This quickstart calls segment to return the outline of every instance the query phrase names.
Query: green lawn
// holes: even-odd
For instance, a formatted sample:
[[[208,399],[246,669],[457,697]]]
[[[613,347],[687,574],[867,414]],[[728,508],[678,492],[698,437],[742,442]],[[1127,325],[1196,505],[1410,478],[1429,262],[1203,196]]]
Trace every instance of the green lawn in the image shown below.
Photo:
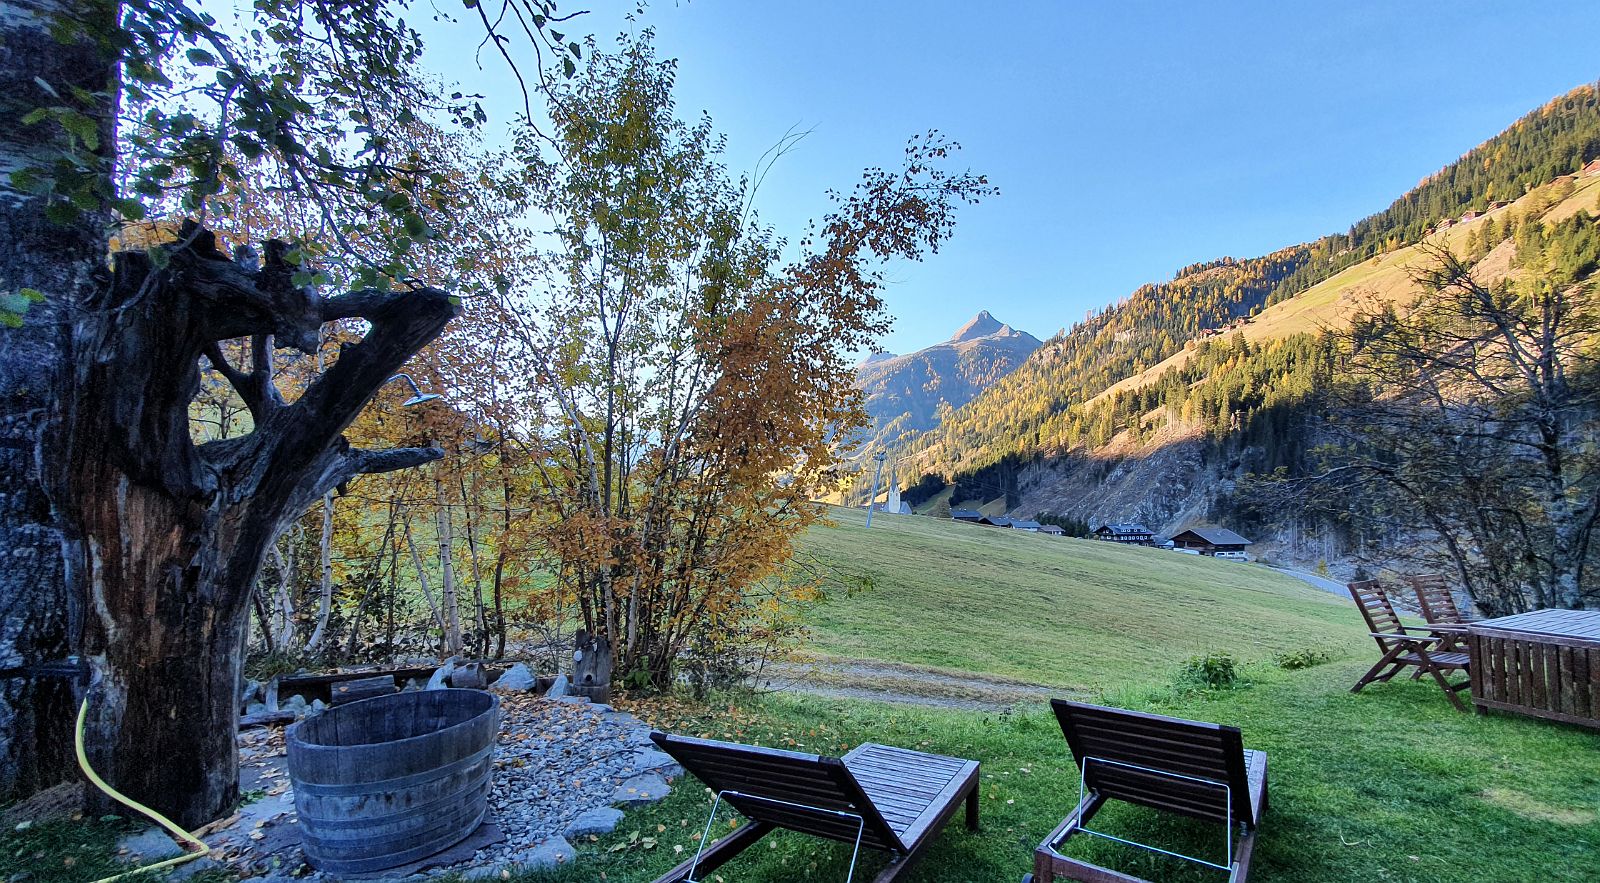
[[[1342,657],[1372,649],[1352,604],[1263,567],[1096,541],[1059,538],[925,517],[875,516],[871,530],[864,528],[864,512],[834,508],[830,514],[838,526],[814,528],[803,540],[800,552],[843,587],[852,579],[871,577],[872,588],[847,595],[840,591],[808,615],[814,650],[845,657],[876,659],[993,674],[1082,692],[1165,680],[1190,656],[1220,649],[1242,660],[1264,659],[1278,652],[1320,648]]]
[[[1364,666],[1351,660],[1290,673],[1266,664],[1246,668],[1248,687],[1204,693],[1163,690],[1125,691],[1104,701],[1191,718],[1226,722],[1242,727],[1247,746],[1268,751],[1271,807],[1263,820],[1251,879],[1260,883],[1348,883],[1352,881],[1594,881],[1600,873],[1600,734],[1501,714],[1486,717],[1457,713],[1433,684],[1406,682],[1377,685],[1356,696],[1347,691]],[[1017,881],[1031,866],[1031,851],[1075,802],[1077,782],[1065,743],[1042,705],[1005,715],[955,712],[784,695],[686,716],[668,715],[664,723],[676,731],[823,753],[836,753],[867,740],[979,759],[983,765],[982,832],[969,835],[956,819],[908,880],[918,883]],[[629,814],[615,835],[590,844],[571,872],[527,880],[646,882],[691,852],[710,805],[704,789],[688,778],[663,805]],[[735,883],[844,879],[848,848],[781,832],[709,878]],[[1096,827],[1200,854],[1220,854],[1219,827],[1177,822],[1152,811],[1115,805],[1102,813]],[[1223,875],[1098,841],[1071,851],[1095,861],[1160,881],[1221,881]],[[883,860],[868,856],[862,868],[875,872]]]

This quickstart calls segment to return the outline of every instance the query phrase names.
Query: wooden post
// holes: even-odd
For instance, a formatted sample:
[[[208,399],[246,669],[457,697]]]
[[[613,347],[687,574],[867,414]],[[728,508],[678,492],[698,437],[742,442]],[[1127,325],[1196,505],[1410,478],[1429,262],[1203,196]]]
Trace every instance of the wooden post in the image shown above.
[[[613,663],[611,643],[608,638],[592,636],[585,630],[580,629],[575,636],[575,645],[571,692],[575,695],[587,696],[592,702],[609,703],[610,699],[609,685]]]

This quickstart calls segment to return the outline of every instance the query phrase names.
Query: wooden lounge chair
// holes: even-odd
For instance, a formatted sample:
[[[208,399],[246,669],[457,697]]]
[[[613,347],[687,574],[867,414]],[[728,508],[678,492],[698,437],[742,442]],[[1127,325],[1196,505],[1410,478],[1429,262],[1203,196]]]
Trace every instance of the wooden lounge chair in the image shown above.
[[[1080,792],[1077,806],[1035,851],[1034,872],[1024,877],[1024,883],[1052,883],[1057,880],[1074,880],[1089,883],[1138,883],[1139,878],[1063,855],[1058,851],[1075,833],[1087,834],[1146,849],[1227,872],[1232,883],[1243,883],[1247,878],[1258,824],[1267,807],[1266,752],[1244,750],[1239,728],[1059,700],[1050,701],[1080,773]],[[1198,858],[1131,841],[1086,827],[1096,813],[1111,799],[1225,824],[1228,849],[1223,861]]]
[[[1360,678],[1350,692],[1359,692],[1370,683],[1386,681],[1408,666],[1418,667],[1418,677],[1423,673],[1431,675],[1444,691],[1453,705],[1462,712],[1468,711],[1456,693],[1471,686],[1468,680],[1453,684],[1445,677],[1451,671],[1468,669],[1469,658],[1467,653],[1444,648],[1457,632],[1453,629],[1434,627],[1406,627],[1396,613],[1386,591],[1376,579],[1350,583],[1347,587],[1362,613],[1371,635],[1382,652],[1379,661]]]
[[[654,882],[699,881],[777,827],[853,844],[850,877],[862,847],[889,853],[892,860],[874,879],[875,883],[890,883],[914,863],[965,800],[967,827],[977,830],[979,762],[868,743],[838,758],[657,733],[650,738],[717,795],[698,853]],[[721,802],[729,803],[747,819],[746,823],[712,845],[708,840]]]

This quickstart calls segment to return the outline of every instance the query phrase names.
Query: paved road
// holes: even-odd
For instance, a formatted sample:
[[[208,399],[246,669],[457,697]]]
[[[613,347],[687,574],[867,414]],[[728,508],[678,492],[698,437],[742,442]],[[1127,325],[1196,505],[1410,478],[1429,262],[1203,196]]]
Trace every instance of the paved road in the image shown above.
[[[1349,591],[1344,584],[1307,572],[1281,567],[1271,567],[1275,570],[1284,574],[1301,580],[1315,587],[1336,595],[1347,596]]]

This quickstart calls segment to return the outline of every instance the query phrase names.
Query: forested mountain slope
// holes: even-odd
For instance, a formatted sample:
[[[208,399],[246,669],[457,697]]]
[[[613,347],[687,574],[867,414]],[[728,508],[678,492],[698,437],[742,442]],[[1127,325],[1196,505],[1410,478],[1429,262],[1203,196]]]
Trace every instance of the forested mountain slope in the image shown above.
[[[1593,199],[1593,178],[1555,179],[1574,174],[1600,154],[1600,84],[1590,84],[1551,101],[1422,182],[1383,211],[1358,222],[1348,231],[1251,259],[1226,258],[1181,269],[1171,281],[1143,286],[1116,304],[1046,341],[1024,365],[908,444],[907,459],[919,471],[954,477],[1011,461],[1002,471],[1013,474],[1021,462],[1041,454],[1062,453],[1077,443],[1104,444],[1110,435],[1084,438],[1069,427],[1090,417],[1080,406],[1112,388],[1126,390],[1150,382],[1183,360],[1184,348],[1218,331],[1226,338],[1239,331],[1253,344],[1315,330],[1345,309],[1356,292],[1399,294],[1417,253],[1409,248],[1442,223],[1517,197],[1518,205],[1489,211],[1489,217],[1443,231],[1441,240],[1464,247],[1472,233],[1504,221],[1514,211],[1569,217]]]
[[[968,322],[948,340],[906,355],[876,354],[857,367],[857,384],[863,391],[866,409],[872,422],[863,452],[894,444],[903,436],[936,427],[942,415],[962,406],[1023,363],[1041,344],[1035,336],[1000,322],[985,310]]]

